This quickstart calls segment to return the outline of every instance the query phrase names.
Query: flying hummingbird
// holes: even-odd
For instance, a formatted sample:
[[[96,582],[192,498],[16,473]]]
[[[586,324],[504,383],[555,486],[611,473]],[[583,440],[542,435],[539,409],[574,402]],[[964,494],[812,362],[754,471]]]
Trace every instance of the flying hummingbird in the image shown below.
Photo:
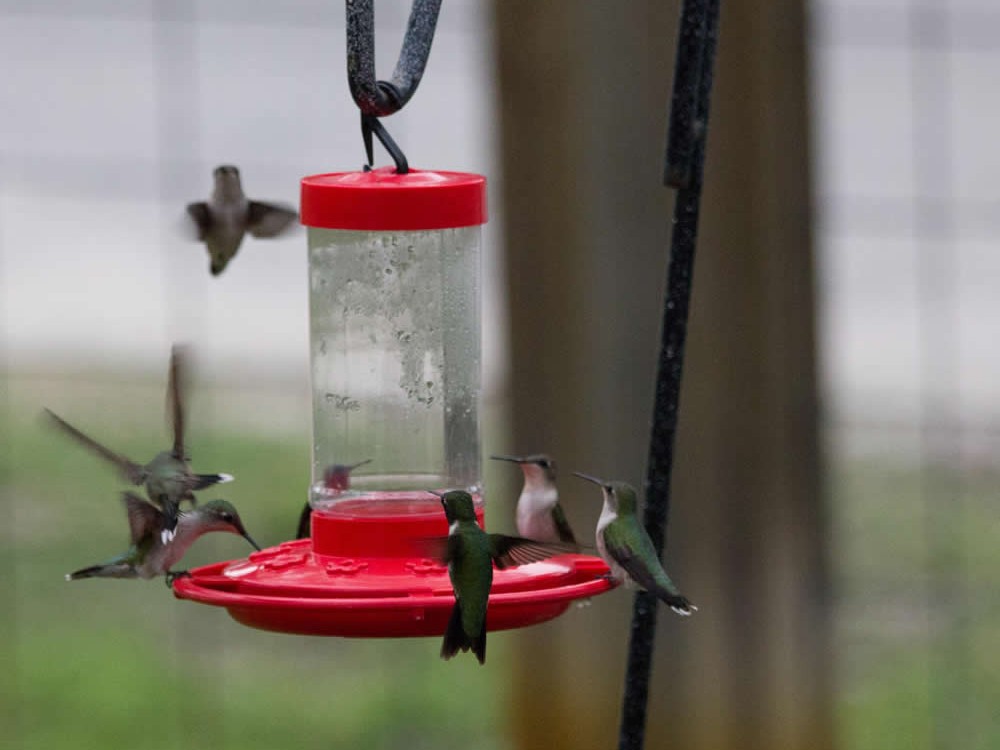
[[[283,233],[298,217],[297,212],[285,206],[250,200],[244,195],[238,168],[231,165],[222,165],[213,170],[214,190],[208,202],[197,202],[187,205],[187,212],[196,226],[198,240],[204,242],[211,258],[210,271],[213,276],[221,274],[230,260],[235,256],[247,231],[257,238],[271,238]]]
[[[177,525],[178,507],[181,501],[186,500],[195,503],[193,492],[220,483],[231,481],[233,477],[228,474],[195,474],[191,471],[184,443],[185,418],[182,397],[183,355],[180,347],[176,346],[172,350],[169,370],[167,398],[168,404],[168,417],[172,425],[174,441],[171,449],[157,454],[147,465],[142,465],[110,450],[74,427],[49,410],[45,410],[52,422],[70,436],[100,457],[115,465],[124,479],[135,485],[144,485],[149,498],[161,508],[165,516],[162,529],[163,543],[169,542]]]
[[[171,573],[171,567],[182,558],[190,546],[203,534],[214,531],[223,531],[240,535],[259,551],[259,547],[246,531],[235,508],[225,500],[213,500],[180,515],[173,540],[167,543],[163,542],[161,534],[167,521],[166,515],[151,503],[129,492],[124,492],[123,496],[129,522],[131,545],[125,553],[100,564],[81,569],[66,575],[66,581],[92,577],[135,578],[149,579],[161,575],[167,576],[168,586],[179,573]]]
[[[620,481],[607,482],[585,474],[574,472],[574,475],[598,485],[603,489],[604,504],[596,530],[596,544],[599,553],[611,569],[611,574],[614,580],[635,583],[656,596],[681,615],[689,615],[698,608],[684,597],[665,572],[648,534],[637,518],[637,493],[631,485]]]
[[[491,456],[492,459],[518,463],[523,471],[525,482],[517,503],[516,522],[518,532],[521,536],[543,542],[560,542],[579,547],[558,500],[558,492],[555,484],[556,474],[556,463],[546,454],[535,454],[521,457],[498,455]]]
[[[493,578],[493,564],[499,569],[536,562],[555,555],[576,551],[571,546],[559,544],[545,544],[524,538],[486,533],[478,525],[471,495],[466,491],[454,490],[440,495],[449,528],[449,534],[438,555],[447,565],[456,600],[441,647],[441,657],[447,661],[459,651],[472,650],[481,664],[485,663],[486,645],[486,620],[488,600]]]
[[[332,494],[342,492],[350,488],[350,475],[352,471],[366,464],[370,463],[372,459],[367,459],[351,465],[335,464],[327,467],[324,473],[324,488]],[[295,539],[304,539],[310,536],[311,519],[313,510],[308,500],[304,506],[300,515]]]

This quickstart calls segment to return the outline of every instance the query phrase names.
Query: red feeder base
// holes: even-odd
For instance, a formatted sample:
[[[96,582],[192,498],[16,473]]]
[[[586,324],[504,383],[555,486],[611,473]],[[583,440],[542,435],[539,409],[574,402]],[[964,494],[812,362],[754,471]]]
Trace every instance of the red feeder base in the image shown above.
[[[294,634],[356,637],[393,637],[438,636],[443,635],[455,600],[445,565],[421,555],[420,540],[447,534],[447,525],[439,501],[418,496],[349,501],[312,516],[313,539],[286,542],[253,554],[247,559],[214,564],[190,571],[192,576],[175,580],[175,596],[226,608],[235,620],[251,627]],[[600,558],[573,554],[495,572],[487,618],[488,630],[503,630],[540,623],[564,613],[573,600],[588,598],[609,591],[614,585],[606,576],[608,568]]]

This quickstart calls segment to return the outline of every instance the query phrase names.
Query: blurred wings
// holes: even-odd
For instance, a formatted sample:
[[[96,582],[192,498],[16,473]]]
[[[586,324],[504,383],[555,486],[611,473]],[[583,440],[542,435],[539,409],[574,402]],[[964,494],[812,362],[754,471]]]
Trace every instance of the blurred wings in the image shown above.
[[[130,492],[124,492],[123,501],[126,507],[130,532],[130,539],[132,544],[137,545],[145,538],[159,538],[160,533],[164,526],[164,514],[157,508],[147,501]]]
[[[297,212],[289,208],[283,206],[255,201],[250,201],[248,207],[247,228],[254,237],[261,238],[267,238],[274,237],[286,230],[298,217]]]
[[[45,409],[46,414],[55,425],[86,448],[100,457],[116,466],[126,481],[139,486],[144,483],[147,477],[147,472],[145,467],[130,460],[123,456],[112,451],[80,431],[49,410]]]
[[[577,551],[576,545],[550,543],[543,543],[524,538],[497,534],[489,534],[490,553],[497,568],[502,570],[509,567],[537,562],[561,554],[573,553]],[[414,540],[421,554],[445,564],[462,557],[464,541],[460,535],[451,535],[447,537],[423,538]]]
[[[176,344],[172,349],[169,367],[167,397],[167,413],[173,437],[172,455],[180,461],[187,461],[184,445],[184,439],[185,425],[183,399],[184,383],[184,349]]]
[[[490,534],[491,551],[496,567],[502,570],[508,567],[527,564],[540,561],[558,555],[576,552],[576,545],[548,543],[543,543],[523,538],[496,534]]]
[[[196,236],[199,241],[204,241],[211,229],[212,225],[211,213],[206,202],[196,202],[188,205],[186,209],[187,213],[194,223],[197,232]]]

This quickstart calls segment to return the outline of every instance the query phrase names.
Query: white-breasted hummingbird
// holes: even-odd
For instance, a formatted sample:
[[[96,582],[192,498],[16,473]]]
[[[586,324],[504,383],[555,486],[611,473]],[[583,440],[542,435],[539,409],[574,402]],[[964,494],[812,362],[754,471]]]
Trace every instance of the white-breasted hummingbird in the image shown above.
[[[522,469],[524,476],[524,485],[517,503],[516,514],[516,525],[520,536],[543,542],[561,542],[579,547],[559,502],[556,484],[556,462],[544,453],[524,456],[492,455],[492,459],[517,463]]]
[[[630,484],[620,481],[607,482],[589,475],[573,472],[576,476],[598,485],[602,488],[604,503],[596,531],[596,544],[599,553],[611,570],[611,576],[618,581],[637,584],[657,597],[679,614],[687,616],[698,608],[683,596],[664,570],[650,538],[637,517],[637,493]]]
[[[139,464],[111,450],[74,427],[48,409],[44,410],[54,424],[89,450],[114,465],[125,480],[135,485],[144,485],[149,498],[162,509],[164,516],[162,532],[164,544],[173,536],[177,521],[179,503],[185,499],[195,504],[193,492],[220,483],[232,481],[233,477],[228,474],[196,474],[191,471],[184,443],[185,418],[182,394],[183,390],[183,356],[181,347],[173,346],[171,354],[167,388],[168,416],[173,434],[173,445],[170,450],[159,453],[146,465]]]
[[[486,619],[489,594],[492,586],[494,563],[498,569],[535,562],[557,555],[576,551],[571,546],[562,544],[547,544],[524,538],[486,533],[477,523],[472,496],[467,491],[453,490],[442,494],[431,492],[440,497],[449,527],[449,534],[446,540],[439,540],[443,549],[435,553],[447,566],[456,599],[442,643],[441,656],[446,661],[460,651],[472,650],[481,665],[485,662],[486,648]]]
[[[289,207],[278,204],[249,200],[243,191],[238,167],[230,165],[220,165],[213,170],[214,186],[213,192],[208,202],[197,202],[189,204],[186,209],[197,230],[197,239],[205,244],[211,259],[210,270],[213,277],[221,274],[238,250],[247,231],[257,238],[273,238],[286,231],[298,217],[298,213]]]
[[[366,464],[370,463],[372,459],[367,459],[350,465],[336,464],[328,466],[324,472],[323,486],[325,490],[334,496],[350,488],[350,476],[352,471]],[[311,532],[311,520],[313,509],[311,505],[307,500],[301,512],[297,528],[295,539],[304,539],[309,537]]]
[[[150,579],[162,575],[166,575],[169,586],[180,573],[171,571],[172,566],[182,558],[190,546],[203,534],[214,531],[222,531],[241,535],[259,552],[259,547],[246,531],[234,506],[226,500],[212,500],[189,511],[180,513],[174,538],[165,544],[161,534],[167,521],[165,514],[154,505],[132,493],[126,491],[123,496],[129,522],[131,546],[125,553],[99,564],[78,570],[65,576],[67,581],[93,577],[128,578]]]

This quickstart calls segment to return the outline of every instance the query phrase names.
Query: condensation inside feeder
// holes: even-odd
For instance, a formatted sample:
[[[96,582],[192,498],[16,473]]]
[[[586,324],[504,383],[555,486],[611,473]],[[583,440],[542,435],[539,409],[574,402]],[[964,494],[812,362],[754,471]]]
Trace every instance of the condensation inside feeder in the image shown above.
[[[440,502],[424,491],[464,487],[481,502],[479,416],[481,359],[480,330],[480,226],[415,231],[362,231],[308,228],[313,409],[313,452],[310,502],[316,510],[353,517],[430,514],[443,518]],[[351,474],[349,485],[329,482],[330,466],[355,464],[370,459]]]

